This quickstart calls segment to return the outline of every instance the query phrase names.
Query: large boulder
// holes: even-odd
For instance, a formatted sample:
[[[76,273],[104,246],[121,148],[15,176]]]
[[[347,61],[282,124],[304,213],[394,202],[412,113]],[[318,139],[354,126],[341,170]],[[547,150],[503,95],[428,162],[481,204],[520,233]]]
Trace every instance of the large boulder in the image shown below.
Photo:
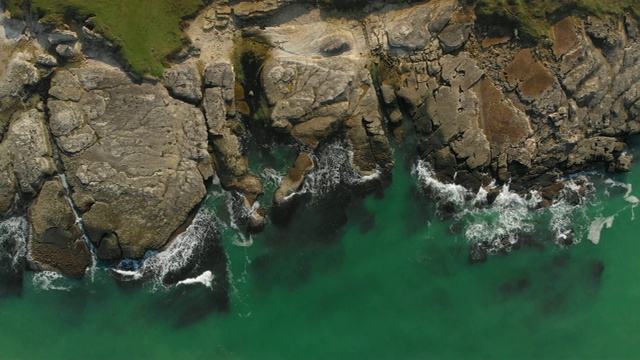
[[[168,88],[173,96],[177,98],[191,103],[198,104],[202,98],[202,77],[199,69],[196,63],[191,62],[174,66],[171,68],[164,71],[163,78],[165,84]]]
[[[5,213],[11,209],[13,205],[16,192],[18,188],[18,184],[14,174],[12,163],[9,152],[5,143],[0,143],[0,214]]]
[[[0,112],[7,110],[15,104],[21,97],[25,95],[25,88],[37,84],[40,80],[40,75],[37,68],[33,64],[33,57],[27,53],[17,53],[7,62],[6,69],[2,69],[4,64],[0,65]],[[0,51],[3,50],[0,46]]]
[[[32,225],[32,234],[29,249],[30,256],[40,269],[53,270],[72,277],[83,277],[87,267],[91,265],[91,252],[80,228],[76,223],[75,215],[68,200],[66,190],[60,180],[56,179],[45,182],[36,200],[29,210],[29,220]]]
[[[187,218],[192,209],[199,204],[205,194],[204,179],[211,175],[210,157],[207,151],[207,133],[204,116],[199,109],[170,97],[165,88],[158,84],[135,84],[120,70],[101,65],[89,65],[84,67],[57,71],[51,82],[49,106],[52,135],[62,151],[61,157],[69,182],[73,189],[73,199],[82,213],[82,218],[89,237],[98,250],[98,257],[110,260],[121,258],[140,258],[149,250],[157,250],[167,242],[172,234]]]
[[[15,174],[22,192],[31,195],[36,195],[44,178],[58,172],[53,159],[53,151],[49,131],[45,123],[45,114],[36,110],[30,110],[25,112],[18,114],[11,123],[9,128],[7,137],[5,141],[11,157]]]

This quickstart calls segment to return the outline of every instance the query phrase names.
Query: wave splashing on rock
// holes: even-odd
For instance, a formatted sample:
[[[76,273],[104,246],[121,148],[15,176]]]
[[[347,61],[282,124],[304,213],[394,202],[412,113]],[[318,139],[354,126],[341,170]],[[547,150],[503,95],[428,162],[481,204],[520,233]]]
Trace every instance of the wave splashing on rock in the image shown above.
[[[0,260],[6,257],[11,260],[11,267],[16,271],[21,264],[27,252],[26,244],[29,234],[29,226],[25,217],[12,217],[0,222]],[[6,264],[3,260],[2,264]]]
[[[412,174],[416,177],[421,187],[435,202],[438,213],[442,219],[448,216],[453,219],[452,231],[461,233],[472,246],[471,261],[485,261],[488,254],[505,253],[523,246],[543,247],[546,240],[564,246],[569,246],[586,237],[588,229],[573,227],[578,223],[590,223],[576,220],[588,218],[586,203],[591,204],[595,187],[586,177],[566,182],[558,197],[550,206],[542,207],[543,197],[534,189],[524,196],[510,190],[509,183],[498,187],[495,182],[484,188],[481,188],[475,193],[459,185],[444,183],[438,180],[432,166],[420,159],[412,170]]]
[[[209,269],[194,275],[206,260],[209,254],[206,248],[213,246],[218,235],[216,227],[216,217],[206,209],[201,209],[196,215],[188,228],[174,239],[167,248],[160,252],[154,253],[147,257],[137,269],[131,270],[122,265],[114,270],[115,275],[123,280],[148,280],[152,285],[152,290],[170,287],[177,284],[191,284],[202,281],[189,281],[192,274],[194,279],[208,272],[207,278],[211,278],[205,286],[210,287],[215,275]]]
[[[354,169],[352,163],[353,153],[346,141],[335,141],[322,147],[318,148],[313,157],[315,166],[308,174],[301,189],[298,194],[308,193],[313,195],[313,200],[315,201],[334,194],[334,191],[340,186],[354,187],[367,181],[375,179],[379,174],[377,171],[374,175],[364,176],[359,175]]]

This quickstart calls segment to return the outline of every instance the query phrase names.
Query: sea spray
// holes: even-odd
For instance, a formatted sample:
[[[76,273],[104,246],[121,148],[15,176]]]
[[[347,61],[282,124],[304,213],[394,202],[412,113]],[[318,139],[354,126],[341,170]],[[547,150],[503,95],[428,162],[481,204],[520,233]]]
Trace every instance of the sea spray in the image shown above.
[[[637,196],[633,195],[633,185],[618,181],[608,178],[604,180],[604,184],[606,187],[604,192],[606,196],[611,197],[612,190],[616,188],[621,188],[626,191],[622,197],[626,204],[614,213],[610,215],[606,215],[596,216],[590,224],[588,230],[587,239],[591,241],[594,244],[600,244],[601,233],[604,228],[610,228],[614,225],[614,220],[623,212],[626,210],[630,210],[631,214],[631,221],[635,220],[635,209],[638,205],[640,201],[638,200]]]
[[[27,240],[29,236],[29,225],[26,217],[12,217],[0,222],[0,251],[3,251],[0,255],[2,258],[6,257],[11,260],[11,265],[14,269],[19,267],[27,254]]]
[[[125,266],[121,266],[112,270],[124,280],[136,280],[145,279],[152,280],[152,289],[156,290],[161,287],[165,288],[171,284],[167,284],[167,278],[172,275],[177,274],[201,260],[200,258],[207,255],[201,253],[203,246],[206,246],[207,242],[213,241],[211,236],[217,236],[216,222],[213,214],[206,210],[200,209],[187,229],[176,237],[164,250],[154,254],[146,259],[138,269],[128,270]],[[181,279],[182,283],[189,283],[188,279]],[[194,279],[195,282],[202,282],[198,280]]]
[[[349,188],[353,188],[377,180],[382,176],[382,172],[378,170],[369,175],[361,175],[356,172],[353,167],[353,153],[346,141],[342,140],[336,140],[317,149],[313,156],[314,164],[314,168],[308,173],[303,185],[298,194],[302,194],[307,193],[312,195],[312,201],[318,201],[326,196],[330,196],[339,186],[345,186]]]
[[[0,222],[0,298],[7,296],[21,296],[23,289],[24,269],[25,269],[27,249],[26,244],[29,232],[29,227],[25,217],[11,217]]]
[[[453,205],[455,209],[453,216],[454,220],[462,224],[464,237],[470,244],[481,244],[488,253],[507,252],[519,245],[524,238],[526,243],[539,243],[542,234],[546,240],[566,246],[579,241],[573,234],[585,234],[587,229],[575,228],[575,220],[586,217],[583,204],[589,199],[588,195],[593,190],[586,178],[581,177],[579,182],[568,181],[556,200],[549,207],[541,207],[542,195],[533,189],[525,197],[511,191],[508,183],[498,187],[494,181],[485,188],[481,188],[475,193],[457,184],[447,184],[438,180],[431,165],[420,159],[412,169],[412,173],[422,188],[426,190],[437,206],[447,203]],[[489,191],[498,193],[493,201],[489,204],[487,197]],[[577,196],[580,200],[574,201]]]
[[[69,279],[62,275],[56,272],[50,271],[42,271],[34,274],[32,281],[33,284],[36,289],[44,291],[70,291],[72,287],[69,283]]]

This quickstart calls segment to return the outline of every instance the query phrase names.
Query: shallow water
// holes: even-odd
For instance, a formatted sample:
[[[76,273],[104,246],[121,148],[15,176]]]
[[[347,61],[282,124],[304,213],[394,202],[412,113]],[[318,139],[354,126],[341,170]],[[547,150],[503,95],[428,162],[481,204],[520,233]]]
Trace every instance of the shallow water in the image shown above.
[[[311,204],[300,208],[288,228],[269,226],[264,233],[250,237],[238,232],[228,210],[229,196],[214,187],[205,205],[216,213],[215,221],[227,252],[231,286],[228,312],[209,302],[205,286],[185,284],[167,290],[159,286],[115,282],[105,270],[97,269],[80,282],[61,278],[50,273],[26,274],[22,297],[0,297],[0,358],[45,358],[49,359],[104,358],[334,359],[338,358],[535,359],[627,359],[636,358],[640,334],[640,287],[636,284],[640,268],[639,220],[634,215],[634,197],[640,194],[619,185],[627,183],[640,188],[640,169],[615,177],[616,184],[597,174],[588,177],[597,190],[581,206],[558,205],[547,210],[521,212],[516,204],[479,210],[463,202],[461,215],[439,221],[435,207],[421,189],[424,182],[411,172],[414,165],[396,151],[397,162],[392,183],[383,193],[348,202],[338,187],[324,190]],[[486,263],[470,264],[468,239],[499,232],[514,224],[526,229],[536,241],[507,255],[491,255]],[[570,229],[578,244],[566,249],[547,241]],[[588,240],[594,221],[614,217],[610,229],[604,220],[598,245]],[[277,161],[275,156],[265,176],[277,177],[284,173],[287,162]],[[192,286],[201,286],[202,292],[187,291]]]

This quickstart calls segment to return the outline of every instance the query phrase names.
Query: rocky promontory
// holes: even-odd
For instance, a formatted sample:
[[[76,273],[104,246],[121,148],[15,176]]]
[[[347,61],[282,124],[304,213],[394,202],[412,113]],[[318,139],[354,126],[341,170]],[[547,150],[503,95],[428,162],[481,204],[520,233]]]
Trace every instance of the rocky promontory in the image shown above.
[[[50,269],[80,278],[94,257],[107,262],[143,258],[148,251],[161,251],[189,220],[205,196],[210,178],[235,195],[249,231],[260,231],[268,221],[268,210],[260,203],[266,189],[248,154],[249,142],[270,141],[288,145],[297,159],[274,192],[274,212],[295,196],[323,156],[319,148],[341,140],[349,150],[349,168],[360,181],[386,182],[394,165],[393,142],[415,141],[415,158],[431,162],[440,180],[476,190],[494,183],[509,183],[514,191],[540,190],[547,205],[555,199],[567,175],[585,170],[629,171],[633,158],[625,152],[628,137],[640,131],[640,41],[637,21],[632,15],[597,17],[571,10],[557,16],[546,43],[521,37],[512,23],[490,23],[477,17],[469,4],[454,0],[403,3],[372,1],[362,8],[343,12],[302,1],[229,1],[215,1],[184,29],[190,44],[176,54],[162,77],[128,73],[116,46],[82,22],[70,23],[64,28],[52,28],[29,18],[25,23],[0,14],[0,215],[5,218],[26,214],[31,225],[28,257],[34,269]]]

